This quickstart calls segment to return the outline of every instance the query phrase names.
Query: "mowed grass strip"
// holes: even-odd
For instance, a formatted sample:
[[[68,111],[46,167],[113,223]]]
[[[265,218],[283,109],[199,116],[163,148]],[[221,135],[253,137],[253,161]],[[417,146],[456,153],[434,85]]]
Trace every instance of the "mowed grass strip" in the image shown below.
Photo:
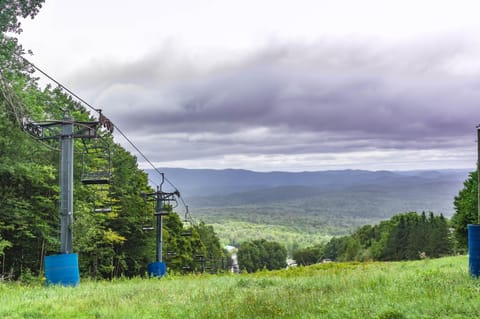
[[[480,316],[480,281],[468,275],[468,258],[464,256],[428,260],[384,263],[331,263],[306,267],[291,268],[287,270],[237,275],[210,275],[170,276],[160,279],[147,279],[139,278],[97,282],[85,280],[78,287],[72,288],[61,287],[27,286],[14,283],[0,283],[0,318],[7,318],[391,318],[474,318]]]

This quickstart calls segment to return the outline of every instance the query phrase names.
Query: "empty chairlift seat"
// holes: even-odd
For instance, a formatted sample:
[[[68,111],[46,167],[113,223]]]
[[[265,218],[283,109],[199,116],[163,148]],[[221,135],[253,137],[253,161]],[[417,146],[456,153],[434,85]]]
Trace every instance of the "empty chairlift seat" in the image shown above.
[[[81,180],[83,184],[88,185],[89,185],[110,184],[110,173],[106,171],[96,171],[94,172],[88,172],[82,175],[82,176]]]
[[[102,145],[93,145],[95,146],[86,147],[82,155],[82,171],[81,180],[83,184],[88,185],[101,185],[110,183],[111,171],[111,163],[109,147]]]

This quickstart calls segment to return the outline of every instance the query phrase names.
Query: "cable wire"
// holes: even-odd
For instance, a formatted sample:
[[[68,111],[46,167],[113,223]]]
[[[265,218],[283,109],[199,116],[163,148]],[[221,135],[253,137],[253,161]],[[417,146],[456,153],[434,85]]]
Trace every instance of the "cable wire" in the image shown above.
[[[100,110],[96,108],[91,105],[86,101],[80,97],[71,90],[48,74],[44,71],[28,60],[24,57],[16,53],[15,54],[16,56],[22,59],[27,63],[44,75],[49,79],[62,88],[81,102],[87,106],[94,111],[100,114]],[[113,124],[114,127],[125,139],[142,157],[159,175],[163,175],[144,154],[123,132],[116,124]],[[164,179],[174,188],[177,189],[168,179]]]
[[[15,52],[14,53],[15,55],[30,65],[49,79],[62,88],[81,102],[83,103],[91,109],[98,113],[100,113],[99,109],[97,109],[92,106],[64,85],[58,81],[41,69],[24,57]]]
[[[67,92],[92,110],[101,115],[101,110],[94,107],[71,90],[48,74],[37,66],[24,57],[17,53],[13,53],[18,57],[38,71],[56,84]],[[158,169],[146,156],[126,135],[116,124],[112,123],[114,127],[119,133],[141,156],[153,169],[157,173],[161,176],[164,176],[164,173],[160,172]],[[166,182],[171,186],[178,192],[178,188],[167,178],[163,177]],[[188,206],[183,199],[183,196],[178,196],[180,199],[184,207]],[[150,178],[148,179],[153,182]]]

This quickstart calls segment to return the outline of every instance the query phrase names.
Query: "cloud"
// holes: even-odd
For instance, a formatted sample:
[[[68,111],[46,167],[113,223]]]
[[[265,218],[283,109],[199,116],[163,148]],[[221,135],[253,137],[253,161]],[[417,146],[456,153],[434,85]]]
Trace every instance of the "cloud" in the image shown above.
[[[155,161],[217,157],[239,154],[255,156],[282,154],[328,154],[367,151],[379,151],[454,150],[463,149],[472,142],[475,125],[480,121],[480,82],[477,78],[480,72],[474,64],[469,72],[461,73],[465,66],[464,57],[473,55],[470,43],[452,36],[415,43],[376,44],[373,39],[350,39],[344,43],[327,40],[310,43],[273,43],[240,56],[223,56],[216,52],[203,63],[193,55],[181,54],[181,47],[171,43],[139,60],[129,61],[96,61],[75,76],[77,84],[83,83],[79,90],[145,149]]]

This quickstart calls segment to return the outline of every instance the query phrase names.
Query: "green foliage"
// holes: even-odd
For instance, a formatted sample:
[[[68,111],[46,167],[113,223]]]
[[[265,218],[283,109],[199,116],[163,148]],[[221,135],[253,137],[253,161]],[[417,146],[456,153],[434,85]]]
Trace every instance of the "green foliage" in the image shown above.
[[[216,222],[208,217],[206,222],[210,221],[223,245],[231,245],[237,247],[244,241],[249,240],[255,240],[264,239],[281,243],[285,245],[290,256],[298,248],[306,247],[313,244],[321,244],[326,242],[333,236],[325,235],[322,231],[311,233],[303,232],[301,227],[291,227],[266,224],[258,224],[246,222],[232,221],[221,221]]]
[[[35,17],[42,4],[43,0],[0,0],[0,66],[1,72],[0,97],[0,278],[27,280],[31,277],[42,275],[44,256],[58,253],[58,165],[59,161],[58,140],[44,141],[47,145],[39,143],[20,128],[24,118],[36,121],[61,119],[67,111],[75,121],[91,121],[96,120],[85,108],[60,89],[49,86],[40,89],[30,67],[15,55],[23,55],[23,50],[15,38],[6,36],[5,32],[16,34],[21,33],[19,17]],[[122,147],[114,142],[110,133],[100,130],[101,140],[75,140],[74,177],[74,251],[78,252],[81,273],[92,278],[110,278],[144,274],[148,263],[154,260],[155,250],[155,235],[141,230],[145,220],[153,218],[153,208],[146,204],[140,194],[152,192],[146,175],[138,166],[136,158]],[[178,216],[173,213],[165,221],[165,255],[170,250],[177,250],[180,258],[176,260],[169,260],[171,270],[181,270],[184,265],[190,265],[192,270],[199,269],[194,254],[203,254],[211,271],[219,271],[218,261],[224,257],[218,238],[211,227],[201,224],[194,228],[190,238],[181,237],[183,225]],[[109,170],[109,185],[82,185],[81,179],[83,171]],[[96,154],[93,149],[106,150]],[[96,209],[110,207],[102,212]]]
[[[219,237],[214,230],[213,226],[205,224],[203,221],[193,227],[193,232],[198,234],[200,242],[196,245],[197,249],[194,253],[196,256],[200,252],[201,255],[205,256],[207,265],[206,266],[210,272],[215,273],[221,271],[225,268],[228,263],[226,261],[226,255],[220,243]],[[198,269],[198,266],[194,268]]]
[[[0,221],[0,250],[3,254],[2,271],[6,275],[17,277],[22,269],[36,272],[40,270],[43,260],[43,255],[56,241],[53,235],[58,223],[52,219],[53,213],[56,206],[56,198],[58,191],[55,175],[55,167],[50,162],[55,158],[49,150],[37,144],[20,130],[16,123],[6,116],[7,110],[5,101],[0,98]]]
[[[299,264],[307,264],[316,263],[325,258],[341,261],[396,260],[412,260],[429,257],[436,258],[449,255],[453,252],[453,245],[447,220],[442,215],[436,216],[430,212],[427,218],[425,213],[419,214],[412,212],[396,215],[389,220],[380,223],[374,226],[366,225],[356,230],[352,235],[332,238],[329,242],[324,245],[315,246],[297,250],[293,255]]]
[[[470,173],[469,178],[464,182],[464,186],[454,200],[455,213],[451,219],[451,224],[454,229],[455,236],[459,250],[466,251],[468,242],[468,233],[467,224],[475,224],[479,223],[477,211],[478,195],[477,196],[478,184],[478,172],[477,171]]]
[[[390,310],[380,314],[377,318],[380,319],[406,319],[407,317],[400,312],[394,310]]]
[[[0,0],[0,33],[10,32],[19,33],[21,32],[20,25],[17,18],[25,18],[29,17],[33,18],[38,12],[44,0]]]
[[[286,262],[287,252],[285,247],[276,242],[272,242],[262,239],[260,240],[255,240],[242,243],[238,249],[238,261],[240,269],[245,270],[248,272],[254,272],[258,270],[266,269],[270,270],[277,269],[281,269],[286,267]]]
[[[296,249],[322,243],[334,236],[344,236],[350,234],[360,227],[367,225],[373,225],[390,218],[396,213],[404,211],[417,211],[430,210],[449,213],[451,209],[451,201],[456,183],[450,182],[438,189],[433,196],[426,196],[427,185],[414,185],[414,189],[402,187],[390,188],[386,185],[381,189],[377,188],[345,189],[338,191],[334,190],[306,198],[282,200],[274,198],[273,202],[261,202],[253,204],[234,205],[221,198],[218,203],[212,201],[205,204],[216,204],[216,206],[196,210],[196,215],[206,222],[214,225],[223,244],[237,246],[244,241],[263,238],[285,244],[290,255]]]
[[[325,245],[317,245],[311,247],[298,249],[294,252],[292,257],[296,262],[299,265],[305,266],[319,263],[320,262],[325,258]]]

